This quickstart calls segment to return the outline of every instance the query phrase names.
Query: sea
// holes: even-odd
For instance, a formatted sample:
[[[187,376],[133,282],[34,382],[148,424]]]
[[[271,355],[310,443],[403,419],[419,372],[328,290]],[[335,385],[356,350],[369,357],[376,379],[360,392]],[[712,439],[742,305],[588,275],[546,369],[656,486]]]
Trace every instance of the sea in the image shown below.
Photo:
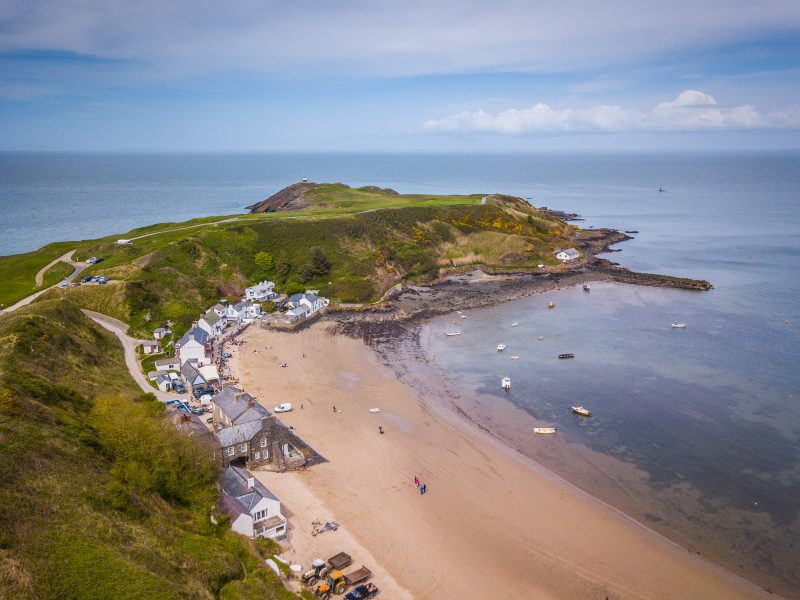
[[[563,457],[547,466],[594,495],[631,512],[646,525],[788,597],[800,597],[800,151],[750,152],[558,152],[469,154],[0,154],[0,255],[30,251],[51,241],[93,238],[159,222],[235,213],[305,176],[312,181],[390,187],[402,193],[502,193],[520,196],[537,205],[581,214],[581,227],[607,227],[637,232],[605,257],[633,270],[709,280],[715,286],[709,293],[597,283],[587,292],[578,286],[467,312],[457,321],[461,336],[442,335],[453,326],[451,316],[434,319],[423,326],[423,348],[456,388],[490,412],[494,403],[510,402],[542,425],[552,425],[565,449],[582,448],[606,474],[601,481],[572,468]],[[573,416],[568,407],[580,403],[594,413],[588,420]],[[500,377],[512,378],[511,392],[500,391]],[[576,354],[574,360],[557,359],[564,351]],[[549,443],[530,434],[529,444]],[[686,329],[672,329],[672,322],[686,323]],[[498,354],[498,342],[509,347]]]

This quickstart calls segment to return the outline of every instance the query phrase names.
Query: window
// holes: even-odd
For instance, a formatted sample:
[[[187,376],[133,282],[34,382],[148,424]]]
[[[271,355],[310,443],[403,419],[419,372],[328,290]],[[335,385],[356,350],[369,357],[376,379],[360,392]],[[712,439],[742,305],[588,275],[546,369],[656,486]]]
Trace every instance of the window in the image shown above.
[[[259,460],[260,458],[260,452],[258,451],[257,450],[254,454],[254,458],[255,460]]]
[[[235,452],[235,448],[232,446],[227,448],[227,452],[229,456],[233,456]]]
[[[267,441],[266,437],[262,437],[260,441],[260,446],[261,448],[265,448],[267,445]]]
[[[241,452],[246,452],[247,450],[247,444],[240,444],[240,448],[239,446]]]

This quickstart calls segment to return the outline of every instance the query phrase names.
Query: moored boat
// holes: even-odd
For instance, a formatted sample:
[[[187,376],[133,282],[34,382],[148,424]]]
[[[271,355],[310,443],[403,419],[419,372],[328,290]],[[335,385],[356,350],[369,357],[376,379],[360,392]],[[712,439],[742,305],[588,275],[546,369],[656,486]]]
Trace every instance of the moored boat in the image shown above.
[[[520,356],[516,355],[512,355],[511,358],[511,360],[519,360],[520,358]]]
[[[500,352],[504,351],[506,349],[507,345],[502,343],[497,345],[497,351]]]
[[[511,324],[511,327],[516,327],[519,325],[517,324],[519,323],[515,322]]]
[[[589,417],[591,416],[591,412],[587,409],[582,406],[572,406],[571,408],[573,413],[574,413],[580,416]]]
[[[552,427],[534,427],[533,432],[537,434],[553,434],[556,432],[556,428]]]
[[[686,323],[672,323],[672,328],[686,328]]]
[[[574,353],[561,353],[563,354],[559,354],[558,357],[560,359],[571,359],[575,357]]]
[[[460,335],[461,332],[459,331],[456,331],[452,332],[448,332],[447,331],[446,336],[455,336]]]
[[[583,290],[586,291],[590,291],[591,287],[590,284],[586,283],[584,284],[583,285]]]
[[[555,302],[552,302],[552,301],[548,303],[548,308],[551,309],[556,307]]]
[[[511,385],[511,381],[510,378],[506,377],[501,380],[501,388],[505,390],[510,390]]]

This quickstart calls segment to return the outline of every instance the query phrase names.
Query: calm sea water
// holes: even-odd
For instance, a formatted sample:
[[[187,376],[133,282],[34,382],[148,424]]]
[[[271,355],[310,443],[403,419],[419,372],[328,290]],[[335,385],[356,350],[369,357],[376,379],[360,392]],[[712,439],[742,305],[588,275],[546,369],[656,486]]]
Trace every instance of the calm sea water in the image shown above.
[[[800,590],[800,549],[793,540],[800,539],[800,165],[800,152],[696,154],[561,153],[546,154],[428,155],[285,154],[281,155],[180,155],[0,154],[0,255],[31,250],[50,241],[96,237],[158,222],[234,212],[305,176],[313,180],[389,186],[401,192],[467,193],[504,192],[532,199],[535,204],[582,213],[586,225],[640,231],[609,258],[637,270],[703,278],[715,284],[713,292],[697,293],[597,284],[588,294],[577,288],[553,293],[558,308],[549,312],[540,297],[469,312],[456,339],[440,335],[450,320],[434,320],[429,326],[429,350],[464,390],[499,396],[498,379],[509,374],[515,384],[507,398],[537,418],[556,425],[563,436],[646,471],[654,492],[690,496],[696,524],[742,534],[753,542],[742,551],[758,548],[761,568],[773,568],[786,583]],[[590,421],[573,418],[567,408],[573,401],[587,404],[596,414]],[[575,352],[574,361],[558,361],[559,352]],[[673,320],[688,323],[686,330],[671,330]],[[510,346],[503,356],[493,348],[502,341]],[[523,357],[512,364],[510,354]]]

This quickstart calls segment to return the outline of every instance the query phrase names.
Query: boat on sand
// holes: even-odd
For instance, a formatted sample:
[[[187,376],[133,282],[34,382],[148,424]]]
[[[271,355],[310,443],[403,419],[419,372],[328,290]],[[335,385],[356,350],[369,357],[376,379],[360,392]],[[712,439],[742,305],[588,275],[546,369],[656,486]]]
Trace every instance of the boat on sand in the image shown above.
[[[577,415],[585,417],[589,417],[591,416],[591,412],[587,409],[582,406],[572,406],[571,408],[573,413],[577,414]]]

